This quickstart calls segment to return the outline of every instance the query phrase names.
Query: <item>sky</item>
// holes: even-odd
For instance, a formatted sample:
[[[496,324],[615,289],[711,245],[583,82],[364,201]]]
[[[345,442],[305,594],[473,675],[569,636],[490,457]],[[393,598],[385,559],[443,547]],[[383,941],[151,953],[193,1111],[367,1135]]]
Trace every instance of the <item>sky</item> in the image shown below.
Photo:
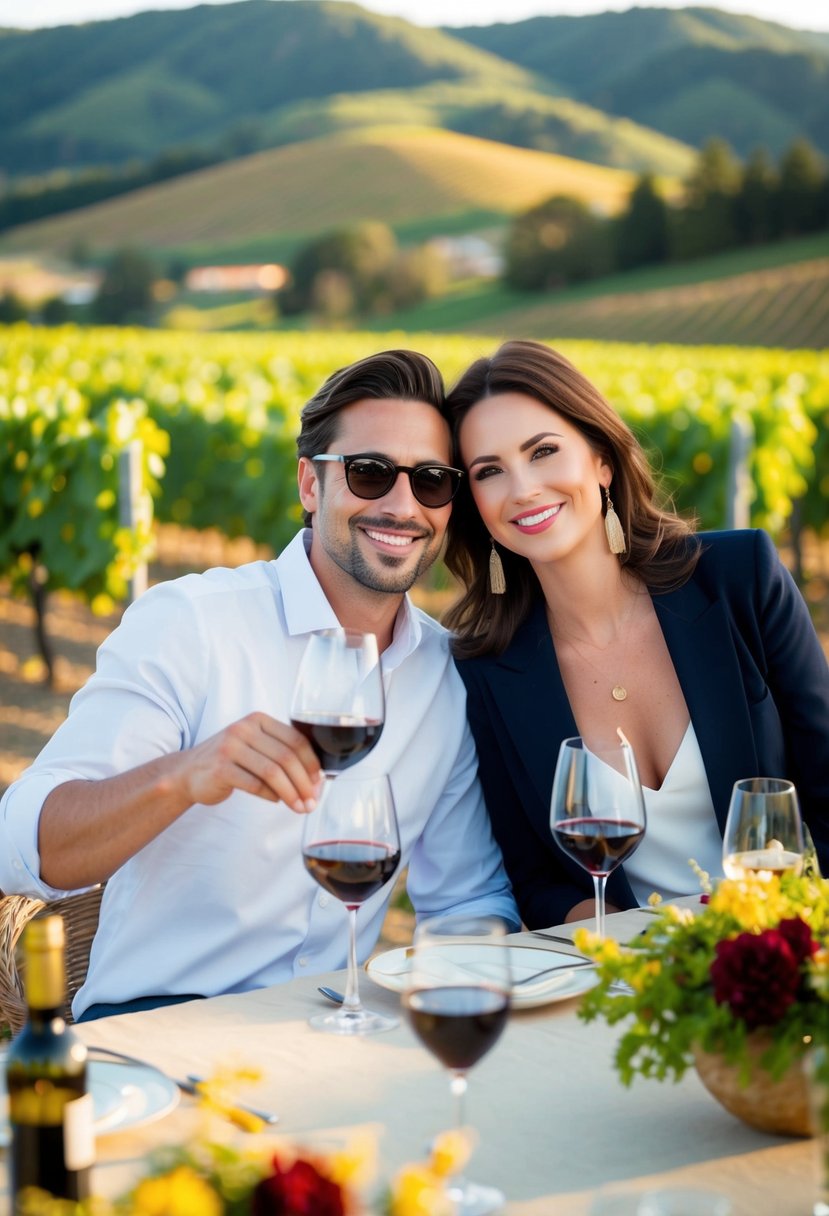
[[[420,25],[481,25],[518,20],[537,15],[576,15],[611,10],[626,10],[633,6],[632,0],[357,0],[363,7],[387,14],[400,16]],[[193,7],[195,0],[0,0],[0,26],[31,28],[124,16],[143,10]],[[802,29],[829,30],[829,0],[699,0],[700,4],[758,17]],[[638,0],[638,7],[691,7],[680,0]],[[202,0],[211,3],[227,3],[229,0]]]

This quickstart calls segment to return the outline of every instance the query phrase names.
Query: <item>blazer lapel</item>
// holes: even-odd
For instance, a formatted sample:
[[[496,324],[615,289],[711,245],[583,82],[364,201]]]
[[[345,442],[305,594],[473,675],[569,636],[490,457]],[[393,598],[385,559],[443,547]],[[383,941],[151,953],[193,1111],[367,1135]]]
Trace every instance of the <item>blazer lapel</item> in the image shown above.
[[[728,619],[721,602],[710,600],[692,579],[677,591],[654,597],[654,606],[685,698],[704,762],[714,807],[722,830],[724,826],[734,781],[760,771],[740,667]]]
[[[553,645],[542,604],[538,604],[519,630],[507,651],[493,662],[488,672],[488,682],[504,728],[512,742],[521,768],[533,786],[544,813],[543,829],[549,832],[549,809],[553,778],[560,740],[578,733],[556,660]]]

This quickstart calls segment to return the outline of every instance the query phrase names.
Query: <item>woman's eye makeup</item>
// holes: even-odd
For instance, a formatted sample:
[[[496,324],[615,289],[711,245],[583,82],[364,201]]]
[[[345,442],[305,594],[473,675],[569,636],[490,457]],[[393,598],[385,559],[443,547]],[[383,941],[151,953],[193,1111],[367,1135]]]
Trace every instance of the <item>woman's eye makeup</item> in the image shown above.
[[[530,462],[556,454],[560,451],[560,444],[544,442],[531,449],[527,455]],[[477,467],[471,475],[473,480],[479,482],[487,479],[503,471],[501,466],[496,464],[482,464]]]
[[[531,458],[534,460],[549,455],[555,454],[560,450],[559,445],[550,443],[541,443],[533,450]]]
[[[475,481],[482,481],[501,471],[499,466],[493,465],[484,465],[477,468],[472,476]]]

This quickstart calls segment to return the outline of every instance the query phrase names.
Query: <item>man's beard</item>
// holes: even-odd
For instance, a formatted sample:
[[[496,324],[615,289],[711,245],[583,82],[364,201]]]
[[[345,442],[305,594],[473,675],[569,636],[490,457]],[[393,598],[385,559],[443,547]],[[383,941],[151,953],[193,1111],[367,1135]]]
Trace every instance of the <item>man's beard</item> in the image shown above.
[[[385,594],[401,594],[408,592],[421,575],[431,566],[438,556],[438,549],[434,547],[434,530],[424,539],[422,528],[407,528],[405,524],[391,523],[387,520],[362,517],[349,522],[351,542],[346,551],[328,551],[330,556],[340,568],[350,575],[362,586],[370,590]],[[359,530],[358,525],[362,528],[369,527],[376,531],[414,532],[426,542],[417,563],[412,567],[407,558],[377,552],[380,565],[386,569],[377,569],[362,553],[357,534]]]

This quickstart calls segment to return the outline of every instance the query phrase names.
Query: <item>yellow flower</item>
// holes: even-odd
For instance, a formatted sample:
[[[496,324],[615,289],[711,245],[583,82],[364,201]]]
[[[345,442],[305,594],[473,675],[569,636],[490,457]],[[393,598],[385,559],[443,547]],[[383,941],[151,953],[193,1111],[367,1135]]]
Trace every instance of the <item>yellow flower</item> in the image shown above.
[[[432,1171],[440,1178],[450,1177],[464,1169],[471,1155],[473,1144],[472,1134],[464,1130],[449,1130],[439,1134],[433,1141],[429,1165]]]
[[[327,1174],[338,1186],[359,1189],[368,1185],[376,1175],[377,1165],[377,1146],[375,1137],[368,1133],[362,1133],[354,1136],[344,1150],[334,1152],[327,1158],[326,1167]]]
[[[403,1168],[396,1177],[390,1201],[390,1216],[453,1216],[455,1206],[445,1191],[443,1181],[427,1166],[410,1165]]]
[[[134,1192],[131,1209],[131,1216],[221,1216],[223,1206],[217,1194],[209,1184],[188,1166],[179,1166],[168,1174],[142,1181]]]

